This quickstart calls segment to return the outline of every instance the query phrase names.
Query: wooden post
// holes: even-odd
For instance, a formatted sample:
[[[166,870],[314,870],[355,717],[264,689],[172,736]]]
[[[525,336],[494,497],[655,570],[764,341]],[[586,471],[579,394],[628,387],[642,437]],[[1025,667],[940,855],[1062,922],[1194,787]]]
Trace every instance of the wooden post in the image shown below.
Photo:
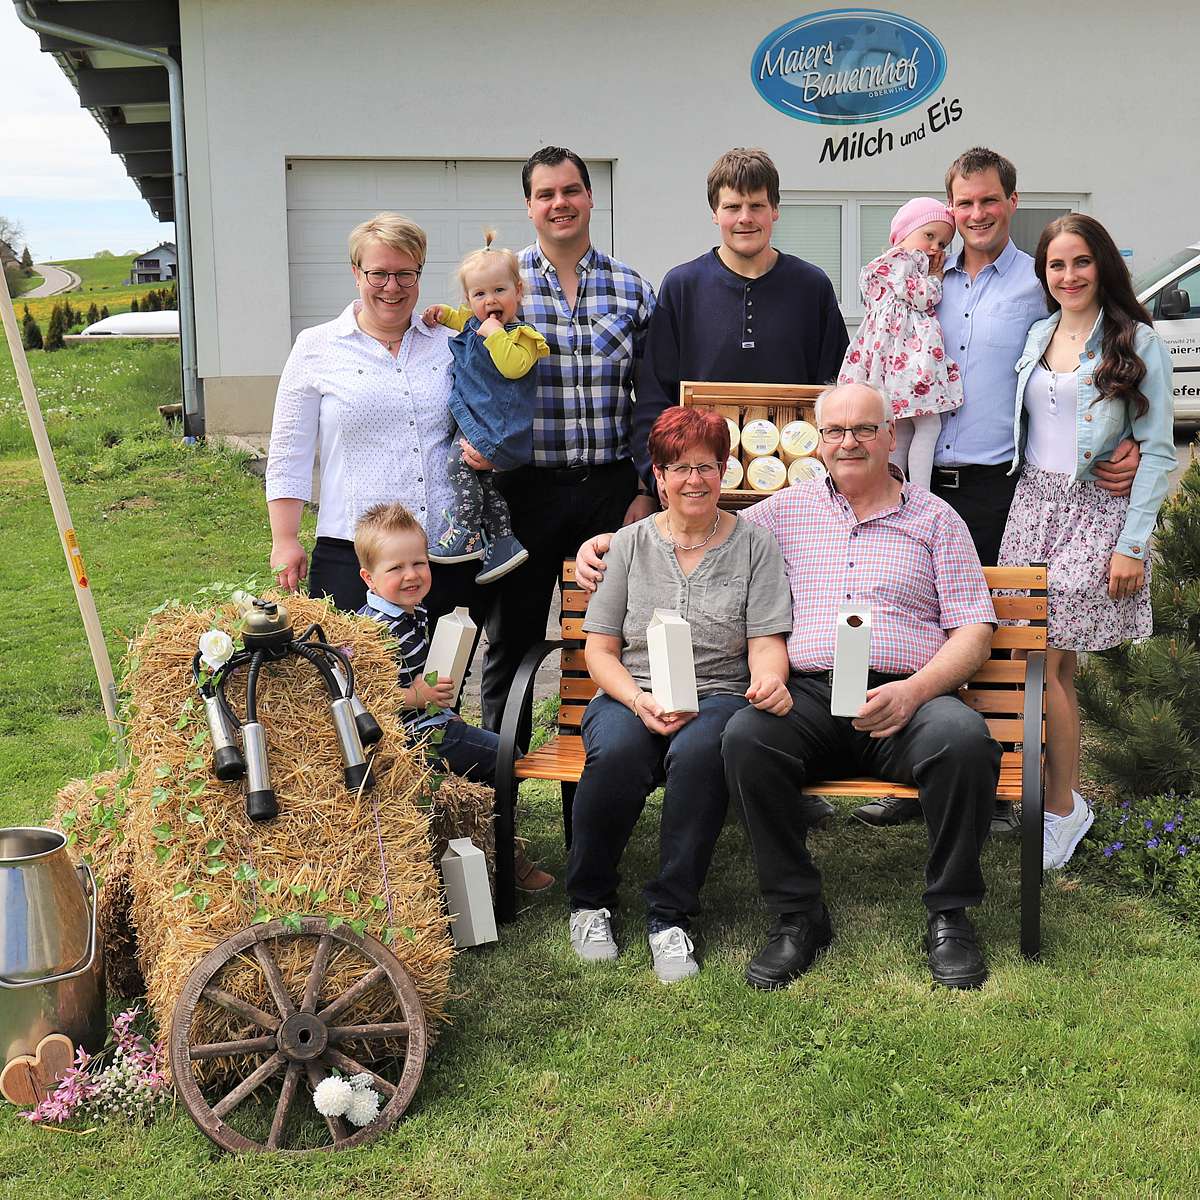
[[[43,476],[72,581],[100,688],[104,710],[113,738],[118,763],[123,767],[126,762],[123,731],[117,711],[117,692],[111,664],[84,561],[72,523],[60,477],[42,417],[36,389],[29,367],[6,278],[0,269],[0,315],[16,372]]]

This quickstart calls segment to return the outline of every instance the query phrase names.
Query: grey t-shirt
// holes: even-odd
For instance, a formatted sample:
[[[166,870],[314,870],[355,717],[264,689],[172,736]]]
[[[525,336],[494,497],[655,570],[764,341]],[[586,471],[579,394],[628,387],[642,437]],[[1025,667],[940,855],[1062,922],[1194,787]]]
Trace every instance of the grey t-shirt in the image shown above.
[[[698,695],[702,698],[720,693],[744,693],[750,682],[747,654],[747,638],[791,633],[792,599],[782,554],[772,533],[739,518],[728,539],[706,552],[689,577],[680,568],[672,544],[658,532],[653,515],[615,532],[606,560],[607,570],[587,609],[583,630],[622,638],[621,661],[640,687],[649,690],[650,680],[646,630],[656,608],[675,610],[690,624]]]

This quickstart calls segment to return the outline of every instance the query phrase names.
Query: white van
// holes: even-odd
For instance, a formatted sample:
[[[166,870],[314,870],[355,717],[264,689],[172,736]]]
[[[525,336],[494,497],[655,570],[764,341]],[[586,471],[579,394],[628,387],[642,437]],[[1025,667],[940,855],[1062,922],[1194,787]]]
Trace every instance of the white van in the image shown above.
[[[1200,241],[1178,251],[1149,271],[1137,275],[1133,281],[1138,300],[1148,308],[1155,324],[1155,329],[1169,348],[1172,357],[1175,418],[1177,423],[1200,422]]]

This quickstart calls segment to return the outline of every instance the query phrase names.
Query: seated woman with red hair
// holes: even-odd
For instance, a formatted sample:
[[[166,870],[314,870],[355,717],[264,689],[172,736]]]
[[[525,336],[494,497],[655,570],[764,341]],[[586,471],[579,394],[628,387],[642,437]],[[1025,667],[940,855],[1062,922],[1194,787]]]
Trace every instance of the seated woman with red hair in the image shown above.
[[[618,531],[613,537],[604,578],[589,605],[584,625],[587,669],[601,690],[589,705],[581,725],[587,761],[573,801],[573,838],[565,882],[571,907],[570,938],[577,956],[588,962],[617,958],[611,918],[617,904],[618,864],[650,791],[664,783],[658,875],[645,886],[650,946],[656,977],[668,984],[698,971],[688,927],[699,911],[699,896],[729,803],[721,758],[721,734],[730,717],[747,704],[779,716],[791,709],[785,636],[790,632],[792,604],[782,553],[770,532],[717,509],[731,439],[724,418],[714,412],[680,407],[662,412],[649,435],[649,451],[664,510]],[[646,630],[656,609],[676,610],[690,625],[698,696],[697,712],[665,712],[651,694]]]

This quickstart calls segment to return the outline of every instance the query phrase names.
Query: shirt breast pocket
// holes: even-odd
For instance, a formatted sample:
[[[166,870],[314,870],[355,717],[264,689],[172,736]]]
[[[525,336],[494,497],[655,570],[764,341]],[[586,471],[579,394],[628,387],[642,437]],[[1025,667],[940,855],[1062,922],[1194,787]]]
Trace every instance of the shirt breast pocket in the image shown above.
[[[633,314],[624,312],[595,315],[591,319],[592,345],[594,353],[607,359],[617,361],[631,359],[633,355],[633,341],[634,319]]]
[[[1009,303],[998,303],[985,313],[976,309],[976,315],[982,317],[983,328],[981,332],[987,344],[996,348],[1011,349],[1015,359],[1023,349],[1028,331],[1036,317],[1021,305]]]
[[[747,594],[747,585],[745,580],[736,578],[727,578],[710,581],[706,584],[700,606],[705,617],[725,624],[732,623],[744,624]]]

